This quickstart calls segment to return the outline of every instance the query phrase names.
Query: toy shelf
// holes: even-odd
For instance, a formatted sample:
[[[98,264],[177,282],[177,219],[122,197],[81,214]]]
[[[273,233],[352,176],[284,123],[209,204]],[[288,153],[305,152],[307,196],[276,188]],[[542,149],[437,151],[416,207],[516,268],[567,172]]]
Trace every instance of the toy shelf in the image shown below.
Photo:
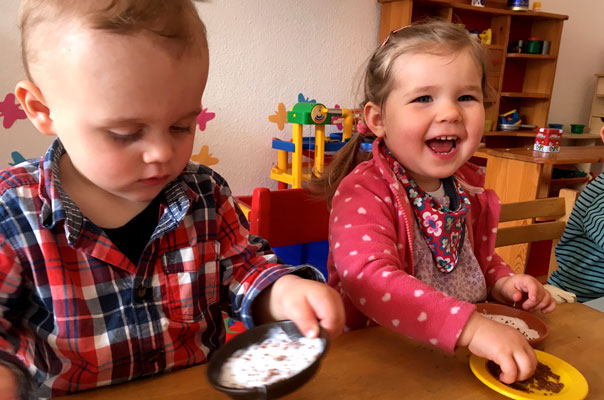
[[[595,133],[599,133],[600,129],[604,124],[601,120],[602,117],[604,117],[604,74],[595,74],[595,83],[594,94],[591,111],[589,125],[590,132]]]
[[[491,44],[486,45],[488,66],[487,79],[496,93],[485,100],[485,119],[493,121],[491,132],[484,136],[487,147],[514,147],[515,141],[506,141],[510,136],[508,132],[497,132],[497,121],[500,115],[516,109],[523,123],[545,128],[547,122],[564,20],[569,19],[566,15],[543,12],[527,11],[514,11],[507,9],[507,0],[485,0],[486,7],[471,6],[470,0],[378,0],[381,4],[379,43],[394,29],[430,17],[439,17],[455,23],[463,24],[469,29],[481,32],[491,28]],[[526,40],[532,36],[551,42],[548,54],[513,53],[508,51],[517,40]],[[598,114],[604,114],[604,96],[598,96],[603,107]],[[598,93],[604,95],[604,84]]]

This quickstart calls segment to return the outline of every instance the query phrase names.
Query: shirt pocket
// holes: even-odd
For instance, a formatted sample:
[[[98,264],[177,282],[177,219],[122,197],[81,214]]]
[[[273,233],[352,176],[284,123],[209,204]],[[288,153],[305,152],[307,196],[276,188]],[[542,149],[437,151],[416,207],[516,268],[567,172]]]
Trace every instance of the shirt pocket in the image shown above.
[[[168,300],[164,302],[164,307],[170,319],[179,322],[195,322],[204,318],[209,306],[217,302],[219,297],[219,271],[218,242],[210,241],[197,244],[193,246],[162,254],[162,264],[165,275],[165,289],[164,294]]]

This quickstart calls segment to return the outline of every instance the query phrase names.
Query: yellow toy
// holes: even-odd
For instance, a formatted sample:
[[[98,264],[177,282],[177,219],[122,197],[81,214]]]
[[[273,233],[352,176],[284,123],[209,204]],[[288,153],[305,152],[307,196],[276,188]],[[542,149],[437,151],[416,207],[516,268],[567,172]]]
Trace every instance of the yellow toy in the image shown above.
[[[489,45],[492,43],[492,32],[490,28],[488,29],[487,29],[481,33],[479,35],[482,44]]]
[[[294,105],[287,115],[287,122],[293,124],[293,137],[291,142],[273,139],[272,147],[278,150],[278,158],[277,165],[271,169],[270,178],[279,181],[279,189],[286,188],[289,184],[293,188],[302,188],[302,180],[310,180],[311,172],[303,172],[303,151],[305,147],[314,151],[314,163],[312,169],[312,173],[318,176],[324,169],[326,146],[329,151],[336,150],[352,137],[353,114],[349,109],[341,108],[330,109],[319,103],[300,102]],[[334,124],[335,117],[344,119],[342,137],[337,140],[326,140],[325,133],[325,126]],[[315,137],[314,144],[309,141],[305,143],[303,136],[303,125],[314,125]],[[289,161],[289,153],[292,153],[291,165]],[[311,161],[304,165],[309,166]]]

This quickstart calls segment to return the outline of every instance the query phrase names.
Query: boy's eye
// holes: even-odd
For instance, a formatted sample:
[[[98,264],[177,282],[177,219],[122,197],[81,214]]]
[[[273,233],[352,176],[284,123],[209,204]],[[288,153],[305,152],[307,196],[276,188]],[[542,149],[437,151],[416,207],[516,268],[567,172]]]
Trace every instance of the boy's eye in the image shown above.
[[[413,100],[412,102],[416,102],[425,103],[430,102],[432,101],[432,97],[427,95],[423,96],[421,96]]]
[[[140,136],[141,132],[140,131],[128,134],[118,133],[109,130],[106,132],[108,132],[111,138],[119,142],[133,142],[137,140]]]
[[[472,95],[461,95],[458,100],[461,101],[474,101],[477,99]]]
[[[192,131],[192,127],[190,126],[171,126],[170,129],[171,132],[176,133],[187,133]]]

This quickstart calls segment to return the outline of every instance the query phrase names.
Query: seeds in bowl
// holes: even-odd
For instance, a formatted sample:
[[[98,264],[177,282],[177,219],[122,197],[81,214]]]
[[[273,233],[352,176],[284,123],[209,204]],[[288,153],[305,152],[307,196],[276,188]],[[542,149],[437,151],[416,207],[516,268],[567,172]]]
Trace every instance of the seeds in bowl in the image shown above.
[[[291,377],[309,367],[321,354],[324,348],[323,341],[319,338],[312,338],[303,337],[291,339],[281,327],[272,329],[269,333],[268,338],[261,342],[235,352],[225,361],[221,369],[219,381],[222,386],[233,388],[247,388],[265,386]]]
[[[535,330],[528,327],[527,323],[523,320],[519,318],[502,315],[483,313],[481,314],[490,319],[504,324],[514,328],[521,332],[527,340],[532,340],[537,339],[540,337],[539,333]]]

